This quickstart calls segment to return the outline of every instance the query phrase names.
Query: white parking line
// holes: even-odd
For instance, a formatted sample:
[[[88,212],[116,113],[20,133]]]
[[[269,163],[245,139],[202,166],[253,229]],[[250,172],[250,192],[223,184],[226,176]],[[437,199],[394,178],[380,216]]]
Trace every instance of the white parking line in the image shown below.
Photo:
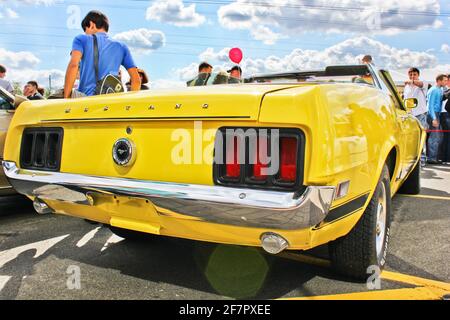
[[[122,238],[116,235],[112,235],[106,242],[101,250],[101,252],[105,251],[110,245],[118,243],[124,240],[124,238]]]
[[[87,244],[90,240],[94,238],[96,234],[101,228],[102,227],[98,227],[89,232],[80,239],[76,245],[79,249],[80,248]]]
[[[34,258],[37,258],[46,253],[50,249],[58,243],[68,237],[70,235],[66,235],[54,238],[41,241],[10,249],[0,252],[0,269],[6,264],[11,261],[17,258],[21,254],[27,251],[32,250],[36,250],[36,254],[35,254]]]
[[[11,278],[10,276],[0,276],[0,292],[1,292],[7,283]]]

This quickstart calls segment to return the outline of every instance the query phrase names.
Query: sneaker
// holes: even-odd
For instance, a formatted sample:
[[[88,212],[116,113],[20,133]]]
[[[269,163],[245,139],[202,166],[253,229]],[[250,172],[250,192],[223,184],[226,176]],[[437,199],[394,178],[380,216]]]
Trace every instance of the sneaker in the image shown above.
[[[436,160],[428,160],[427,163],[429,164],[436,165],[440,164],[440,162]]]

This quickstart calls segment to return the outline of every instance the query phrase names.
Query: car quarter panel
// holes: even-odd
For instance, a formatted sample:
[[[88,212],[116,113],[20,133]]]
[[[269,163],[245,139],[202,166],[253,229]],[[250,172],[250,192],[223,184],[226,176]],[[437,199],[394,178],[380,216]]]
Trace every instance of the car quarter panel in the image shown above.
[[[371,190],[381,172],[380,161],[384,162],[391,149],[399,144],[398,135],[400,129],[396,123],[394,110],[387,95],[376,89],[364,86],[331,84],[314,86],[309,88],[294,88],[270,94],[264,99],[259,122],[284,123],[291,123],[299,125],[307,134],[306,183],[317,184],[338,182],[338,177],[344,173],[355,172],[358,178],[354,186],[359,192]]]

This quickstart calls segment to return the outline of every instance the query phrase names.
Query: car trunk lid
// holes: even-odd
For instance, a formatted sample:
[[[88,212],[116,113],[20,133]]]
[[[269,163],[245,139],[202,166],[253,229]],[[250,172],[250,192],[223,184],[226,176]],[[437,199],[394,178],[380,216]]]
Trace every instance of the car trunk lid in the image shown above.
[[[119,95],[103,96],[70,100],[58,101],[53,102],[47,101],[44,108],[39,108],[39,115],[43,123],[96,121],[107,122],[165,120],[209,120],[232,119],[246,121],[254,121],[258,119],[262,100],[266,94],[292,87],[284,85],[252,85],[240,86],[228,85],[224,86],[186,88],[178,89],[175,94],[173,90],[165,90],[145,91],[134,93],[127,93]]]

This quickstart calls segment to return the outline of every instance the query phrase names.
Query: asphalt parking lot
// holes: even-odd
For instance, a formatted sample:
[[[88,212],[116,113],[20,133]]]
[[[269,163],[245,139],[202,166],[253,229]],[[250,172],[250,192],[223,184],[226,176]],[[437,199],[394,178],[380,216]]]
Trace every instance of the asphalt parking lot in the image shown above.
[[[328,266],[327,247],[319,248],[307,254],[290,253],[274,257],[255,249],[211,244],[168,238],[152,238],[139,242],[126,241],[113,235],[106,227],[90,224],[82,220],[56,215],[38,216],[25,198],[17,197],[0,199],[0,299],[237,299],[277,299],[281,298],[334,299],[441,299],[450,292],[450,165],[434,166],[423,169],[423,190],[420,196],[396,196],[393,202],[394,209],[387,269],[382,275],[379,288],[369,288],[366,283],[359,283],[337,276]]]

